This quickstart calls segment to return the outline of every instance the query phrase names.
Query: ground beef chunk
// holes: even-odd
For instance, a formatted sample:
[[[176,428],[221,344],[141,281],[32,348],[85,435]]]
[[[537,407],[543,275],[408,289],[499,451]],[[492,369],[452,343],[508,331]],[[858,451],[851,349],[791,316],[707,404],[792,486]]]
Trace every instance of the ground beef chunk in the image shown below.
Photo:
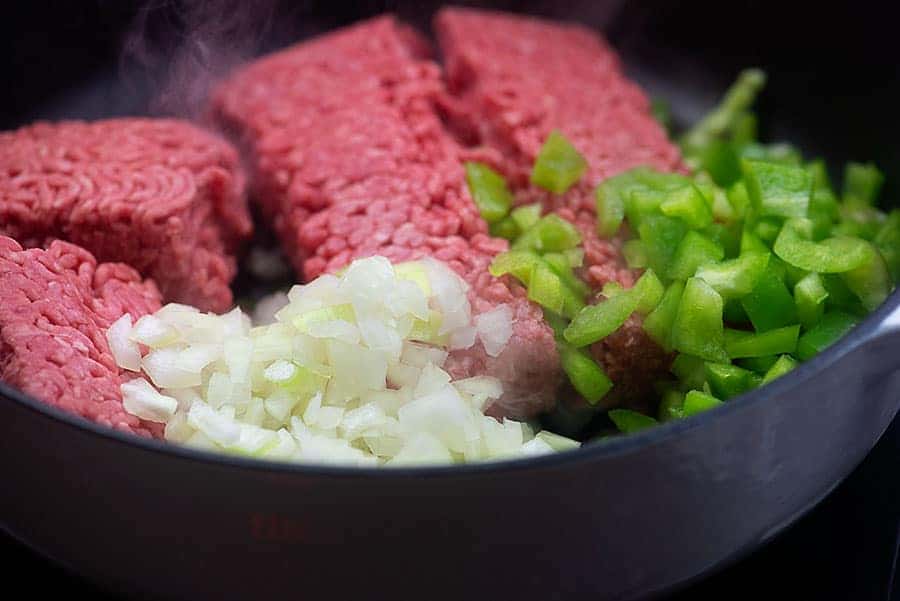
[[[456,130],[472,145],[472,155],[495,166],[504,173],[517,193],[518,203],[541,202],[547,211],[565,209],[561,214],[579,224],[586,240],[586,280],[598,287],[613,279],[628,284],[629,276],[619,253],[620,242],[598,239],[595,230],[595,187],[601,180],[641,164],[668,171],[681,168],[680,153],[651,115],[648,100],[642,91],[622,74],[618,56],[599,35],[581,26],[561,24],[528,17],[450,7],[439,12],[434,22],[445,63],[449,94],[443,101],[444,110]],[[530,171],[544,141],[552,130],[561,130],[588,160],[589,170],[585,177],[562,197],[529,186]]]
[[[240,241],[250,235],[252,225],[245,201],[244,180],[236,151],[226,142],[182,121],[159,119],[114,119],[89,123],[81,122],[39,123],[11,132],[0,133],[0,234],[11,236],[27,247],[39,247],[56,238],[83,246],[102,261],[123,261],[157,282],[166,300],[189,303],[206,310],[225,311],[233,301],[229,285],[237,269],[232,253]]]
[[[121,263],[98,263],[90,253],[70,243],[55,241],[46,249],[24,249],[14,240],[0,236],[0,379],[40,400],[100,424],[145,436],[162,437],[162,425],[144,421],[124,411],[119,387],[125,376],[117,367],[107,344],[106,331],[111,323],[127,312],[135,319],[160,308],[160,295],[153,281],[142,281],[135,270]]]
[[[505,397],[491,409],[495,414],[524,417],[552,407],[561,373],[551,330],[543,321],[540,310],[526,299],[522,288],[507,279],[499,280],[486,273],[493,255],[506,249],[506,242],[490,238],[465,185],[459,146],[443,127],[434,105],[445,92],[438,66],[427,59],[428,43],[389,16],[367,21],[275,53],[245,67],[223,84],[214,97],[214,112],[227,129],[235,133],[250,152],[254,194],[269,217],[297,271],[306,279],[341,268],[354,258],[376,254],[398,261],[431,256],[446,262],[471,284],[471,302],[476,313],[507,302],[516,316],[513,338],[499,358],[488,357],[481,346],[451,355],[446,368],[457,378],[486,372],[502,378],[505,385]]]
[[[621,253],[622,236],[609,240],[597,236],[594,191],[601,180],[641,164],[665,171],[682,170],[679,151],[651,115],[649,103],[643,92],[623,75],[617,55],[599,35],[581,26],[556,23],[529,17],[450,7],[439,12],[434,22],[445,63],[449,93],[441,102],[445,115],[460,138],[469,143],[468,156],[489,163],[506,175],[515,192],[517,204],[540,202],[546,212],[556,212],[577,225],[584,241],[585,259],[581,276],[596,289],[613,280],[629,288],[639,275],[627,267]],[[644,334],[639,317],[633,316],[615,333],[592,347],[592,354],[604,365],[617,386],[608,401],[642,408],[653,395],[651,384],[667,371],[671,359]],[[590,168],[584,178],[564,195],[554,195],[530,185],[529,176],[535,159],[548,133],[559,129],[586,158]]]

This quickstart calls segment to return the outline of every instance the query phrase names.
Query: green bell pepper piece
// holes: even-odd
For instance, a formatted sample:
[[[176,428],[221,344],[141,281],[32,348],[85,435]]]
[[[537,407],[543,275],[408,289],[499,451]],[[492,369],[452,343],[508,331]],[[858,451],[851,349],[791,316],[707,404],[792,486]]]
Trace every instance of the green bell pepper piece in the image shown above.
[[[565,304],[564,283],[545,263],[541,262],[535,266],[531,274],[527,289],[529,299],[554,312],[562,314]]]
[[[505,239],[513,241],[518,237],[521,231],[510,215],[500,220],[489,225],[489,229],[491,236]]]
[[[894,282],[900,281],[900,209],[892,210],[872,240],[881,253],[885,260]]]
[[[586,160],[565,136],[560,131],[552,131],[540,150],[532,171],[530,180],[532,184],[557,194],[564,193],[583,176],[588,166]]]
[[[644,319],[643,328],[653,340],[669,353],[672,349],[671,336],[672,328],[684,288],[684,284],[677,281],[669,285],[656,308]]]
[[[622,253],[629,268],[636,269],[646,268],[648,264],[648,259],[646,247],[642,241],[638,239],[632,239],[625,242],[622,247]]]
[[[878,195],[884,181],[884,176],[875,165],[850,162],[845,166],[844,177],[843,197],[845,202],[873,205]]]
[[[706,383],[706,376],[705,363],[703,359],[689,355],[683,354],[677,355],[672,364],[670,370],[678,379],[680,385],[684,390],[699,389],[703,388]]]
[[[629,434],[650,428],[658,424],[658,421],[652,417],[631,410],[623,409],[615,409],[608,412],[609,417],[622,433]]]
[[[784,375],[795,368],[797,365],[797,361],[788,355],[781,355],[766,373],[762,380],[762,384],[766,384]]]
[[[794,325],[758,333],[754,333],[738,330],[726,329],[724,337],[727,353],[730,358],[760,357],[769,355],[793,353],[797,348],[800,326]]]
[[[679,419],[684,417],[682,408],[685,394],[677,390],[671,389],[663,392],[658,410],[658,419],[661,421],[669,421],[675,419]]]
[[[695,277],[703,279],[725,299],[739,298],[751,292],[768,266],[770,253],[746,253],[736,258],[718,263],[702,266],[696,270]]]
[[[752,291],[741,299],[741,303],[757,332],[762,332],[786,326],[797,322],[797,317],[794,299],[783,282],[771,267],[765,270]]]
[[[576,391],[583,396],[590,405],[597,405],[613,386],[612,382],[598,364],[585,352],[572,346],[564,341],[558,341],[558,348],[562,367]]]
[[[629,292],[637,296],[638,300],[636,311],[642,315],[646,315],[652,312],[660,303],[665,293],[665,287],[652,269],[647,269],[638,280]]]
[[[553,252],[542,255],[544,261],[561,279],[569,288],[583,298],[590,293],[590,288],[586,283],[576,276],[571,265],[570,258],[562,253]]]
[[[751,202],[747,188],[743,181],[739,180],[727,189],[727,197],[735,213],[736,218],[745,218],[751,207]]]
[[[695,390],[690,390],[685,397],[683,407],[683,414],[687,417],[713,409],[725,403],[711,395]]]
[[[638,227],[638,234],[646,249],[649,267],[659,274],[667,274],[669,270],[669,265],[682,238],[686,235],[688,228],[681,220],[660,215],[654,215],[646,218]]]
[[[754,231],[758,237],[766,243],[772,244],[780,232],[782,224],[779,218],[763,217],[757,220],[754,226]]]
[[[835,342],[849,332],[860,321],[855,317],[845,313],[835,311],[826,313],[820,322],[802,336],[797,345],[796,354],[799,359],[804,361],[811,358]]]
[[[740,247],[740,254],[755,253],[769,253],[770,251],[769,247],[762,241],[762,239],[750,230],[745,229],[742,233]]]
[[[694,275],[698,267],[720,261],[725,257],[725,251],[721,246],[709,238],[695,231],[691,230],[686,233],[676,248],[669,267],[668,278],[675,280],[686,280]]]
[[[816,243],[804,237],[803,233],[811,231],[812,223],[808,220],[789,220],[782,228],[773,248],[776,255],[788,263],[805,270],[823,273],[839,273],[849,271],[866,264],[873,259],[874,250],[865,240],[847,237],[831,237]]]
[[[705,363],[705,378],[708,383],[713,394],[718,398],[725,400],[732,398],[759,386],[761,379],[759,375],[753,372],[731,364],[711,363]]]
[[[728,362],[728,357],[724,346],[723,299],[705,280],[695,277],[687,280],[672,327],[671,339],[673,348],[678,351],[715,362]]]
[[[526,231],[538,223],[541,217],[542,207],[539,203],[534,203],[517,207],[511,211],[510,216],[520,231]]]
[[[779,357],[778,355],[765,355],[767,356],[755,357],[748,357],[739,359],[735,362],[740,366],[752,371],[759,375],[764,375],[777,361]]]
[[[532,273],[536,267],[542,263],[541,257],[533,252],[525,250],[513,250],[498,254],[493,260],[489,268],[489,272],[495,277],[500,277],[507,274],[511,275],[527,286],[530,282]]]
[[[724,303],[723,315],[725,322],[729,324],[750,324],[750,319],[741,303],[740,299],[729,299]]]
[[[789,218],[794,217],[806,217],[812,192],[813,179],[805,168],[774,163],[744,159],[741,163],[747,190],[756,214],[762,217],[769,216]]]
[[[820,321],[825,311],[825,303],[829,296],[828,292],[820,275],[816,273],[810,273],[799,281],[794,287],[794,298],[797,316],[804,329],[808,330]]]
[[[713,216],[711,208],[700,191],[696,186],[687,186],[669,193],[659,206],[661,211],[665,216],[680,218],[690,227],[694,229],[701,229],[713,222]]]
[[[870,260],[858,267],[842,273],[841,276],[849,289],[857,296],[866,310],[871,311],[878,307],[887,297],[893,289],[893,282],[886,263],[880,252],[867,242],[872,250]]]
[[[574,318],[565,331],[564,336],[569,343],[577,347],[583,347],[598,341],[604,338],[619,328],[637,308],[640,299],[635,294],[620,293],[596,304],[584,307]]]
[[[539,233],[539,238],[540,242],[539,249],[545,252],[562,251],[570,249],[577,246],[581,241],[581,237],[576,227],[568,221],[554,214],[550,214],[540,219],[534,227]]]
[[[474,201],[482,217],[489,223],[495,223],[506,217],[509,212],[512,203],[513,197],[503,176],[484,164],[473,162],[465,162],[465,168],[467,184]]]
[[[685,154],[689,156],[706,147],[714,140],[723,138],[734,130],[753,103],[757,95],[765,84],[765,73],[757,69],[749,69],[742,72],[726,93],[720,103],[699,122],[690,129],[682,138],[680,142]]]

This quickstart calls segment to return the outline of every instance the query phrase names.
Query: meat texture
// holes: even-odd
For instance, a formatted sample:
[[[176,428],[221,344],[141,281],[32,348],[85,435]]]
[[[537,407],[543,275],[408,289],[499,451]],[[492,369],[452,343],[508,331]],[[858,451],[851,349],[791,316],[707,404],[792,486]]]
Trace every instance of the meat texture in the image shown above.
[[[113,119],[90,123],[82,122],[39,123],[11,132],[0,133],[0,234],[9,235],[27,247],[40,247],[54,239],[62,239],[84,247],[102,261],[122,261],[136,268],[143,276],[155,279],[166,300],[193,304],[205,310],[225,311],[233,302],[229,285],[236,272],[236,262],[231,254],[252,229],[244,192],[245,184],[236,150],[219,138],[182,121],[161,119]]]
[[[547,211],[559,211],[561,215],[578,224],[585,240],[587,281],[598,287],[613,279],[629,286],[633,279],[622,261],[618,242],[597,238],[594,191],[599,181],[641,164],[666,171],[681,169],[680,153],[651,115],[649,102],[643,91],[623,75],[617,55],[599,35],[581,26],[546,21],[530,17],[450,7],[439,12],[434,22],[445,63],[449,94],[443,101],[443,109],[459,134],[471,144],[473,156],[492,164],[507,177],[520,203],[541,202]],[[587,159],[589,169],[585,177],[565,194],[559,197],[529,185],[529,176],[542,144],[552,130],[560,130]]]
[[[144,421],[124,411],[119,386],[124,379],[110,352],[106,338],[106,329],[126,312],[136,319],[159,308],[161,295],[152,281],[142,281],[135,270],[121,263],[98,263],[92,255],[80,247],[61,241],[53,241],[46,250],[36,248],[25,250],[11,238],[0,236],[0,380],[9,384],[49,404],[103,425],[145,436],[162,437],[162,425]]]
[[[663,171],[682,171],[680,153],[651,115],[649,102],[642,90],[623,75],[618,56],[599,35],[581,26],[556,23],[529,17],[450,7],[439,12],[434,23],[445,64],[449,93],[442,101],[442,109],[460,138],[468,142],[470,156],[491,164],[507,177],[519,203],[540,202],[546,212],[554,211],[579,226],[586,252],[582,277],[597,290],[611,280],[630,288],[638,274],[627,268],[621,253],[621,238],[603,240],[597,236],[595,189],[602,180],[642,164]],[[614,398],[635,403],[652,395],[651,383],[667,370],[670,359],[644,332],[635,316],[614,334],[592,347],[592,353],[602,362],[617,385]],[[553,129],[561,131],[581,152],[590,166],[584,178],[564,195],[553,195],[529,184],[530,172],[545,139]]]
[[[505,385],[505,395],[489,412],[522,418],[552,407],[561,373],[552,333],[537,307],[526,299],[523,289],[508,279],[493,279],[486,269],[495,254],[506,249],[506,241],[490,238],[465,185],[458,143],[444,128],[434,105],[445,92],[438,66],[427,58],[429,44],[389,16],[367,21],[268,56],[239,71],[218,90],[213,107],[220,120],[250,149],[254,193],[272,222],[298,272],[307,278],[341,268],[355,258],[379,253],[396,262],[430,256],[448,263],[471,284],[470,298],[475,314],[506,302],[515,313],[514,335],[500,357],[489,357],[481,346],[452,354],[446,366],[455,378],[484,373],[500,376]]]

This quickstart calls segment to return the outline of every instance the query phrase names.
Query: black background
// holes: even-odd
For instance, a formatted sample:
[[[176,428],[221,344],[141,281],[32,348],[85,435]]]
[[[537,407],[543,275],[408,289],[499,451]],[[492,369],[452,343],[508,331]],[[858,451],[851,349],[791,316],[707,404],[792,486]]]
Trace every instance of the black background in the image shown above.
[[[888,173],[884,202],[895,205],[900,197],[900,39],[888,2],[662,2],[617,0],[608,2],[493,2],[494,7],[580,20],[604,30],[624,56],[630,72],[652,92],[669,97],[677,117],[686,122],[708,107],[741,67],[753,65],[766,68],[771,82],[759,104],[765,138],[794,140],[812,155],[826,156],[833,166],[849,159],[874,160]],[[207,80],[223,70],[237,60],[304,35],[389,9],[424,28],[437,2],[309,2],[216,0],[209,2],[90,0],[16,3],[3,9],[0,21],[0,129],[8,129],[37,118],[88,117],[147,112],[191,114]],[[866,462],[818,508],[766,548],[733,567],[680,594],[678,598],[791,595],[806,599],[889,599],[900,531],[900,419],[890,431]],[[28,584],[31,593],[103,594],[51,565],[4,537],[6,589]],[[900,600],[900,582],[892,594]]]

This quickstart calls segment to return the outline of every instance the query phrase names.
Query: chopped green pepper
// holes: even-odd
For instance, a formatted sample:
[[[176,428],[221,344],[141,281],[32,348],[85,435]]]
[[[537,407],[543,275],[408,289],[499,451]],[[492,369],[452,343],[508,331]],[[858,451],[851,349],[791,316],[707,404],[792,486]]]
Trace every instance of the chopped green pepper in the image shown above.
[[[812,176],[805,168],[767,162],[744,159],[741,164],[748,193],[756,213],[760,216],[791,217],[806,217],[812,192]]]
[[[669,193],[660,205],[660,209],[663,214],[670,217],[676,217],[682,219],[689,227],[697,229],[705,227],[713,222],[713,214],[710,206],[696,186],[686,186],[678,190]]]
[[[668,278],[676,280],[686,280],[694,275],[698,267],[720,261],[725,257],[725,251],[721,246],[707,237],[695,231],[691,230],[686,233],[676,248],[669,267]]]
[[[582,177],[587,168],[587,162],[570,141],[563,136],[560,131],[552,131],[544,143],[538,155],[531,174],[531,183],[556,194],[561,194],[565,192]]]
[[[657,420],[651,417],[631,410],[623,409],[615,409],[608,412],[609,417],[620,431],[626,434],[640,431],[654,426],[658,424]]]
[[[726,329],[724,337],[727,353],[730,358],[760,357],[769,355],[793,353],[797,348],[800,325],[794,325],[758,333],[754,333],[738,330]]]
[[[798,342],[796,352],[798,358],[805,361],[819,353],[842,337],[858,324],[858,318],[844,313],[835,311],[826,313],[819,323],[803,335]]]
[[[537,224],[541,217],[542,209],[540,203],[534,203],[517,207],[511,211],[510,216],[520,231],[525,231]]]
[[[871,311],[878,307],[887,297],[893,288],[893,283],[886,262],[878,250],[869,243],[865,243],[871,248],[870,259],[865,263],[841,274],[848,287],[859,299],[866,310]]]
[[[671,365],[670,371],[677,376],[680,385],[686,390],[703,388],[706,383],[706,378],[705,363],[703,359],[689,355],[683,354],[678,354]]]
[[[512,241],[516,239],[521,231],[514,220],[509,215],[500,220],[489,225],[490,234],[495,237],[502,238]]]
[[[784,375],[795,368],[798,362],[788,355],[781,355],[766,373],[762,380],[762,384],[766,384]]]
[[[797,319],[794,298],[771,267],[764,271],[753,290],[741,299],[741,303],[756,331],[761,332],[774,329],[796,323]]]
[[[753,372],[731,364],[711,363],[705,363],[705,378],[716,397],[726,400],[739,395],[758,386],[761,380],[760,376]]]
[[[687,417],[713,409],[723,404],[723,402],[711,395],[696,390],[692,390],[686,393],[683,405],[683,414]]]
[[[638,297],[638,302],[636,311],[642,315],[646,315],[653,311],[659,304],[663,297],[665,292],[665,288],[652,269],[647,269],[634,285],[630,292]]]
[[[604,301],[584,307],[574,318],[564,332],[564,336],[567,341],[577,347],[582,347],[599,341],[618,329],[636,309],[640,300],[637,296],[632,294],[623,293],[611,297]]]
[[[570,249],[578,245],[581,241],[581,237],[578,231],[574,225],[568,221],[554,214],[550,214],[540,219],[533,227],[539,232],[539,238],[540,242],[539,249],[543,251],[562,251]]]
[[[506,217],[510,209],[513,197],[503,176],[484,164],[473,162],[466,162],[465,167],[467,184],[474,201],[482,217],[489,223],[495,223]]]
[[[495,277],[500,277],[506,274],[511,275],[526,285],[530,282],[532,273],[536,266],[542,263],[540,256],[533,252],[525,250],[518,251],[514,250],[499,254],[494,258],[489,268],[489,272]]]
[[[628,266],[633,269],[639,269],[647,267],[648,263],[647,251],[643,241],[636,239],[632,239],[623,243],[622,252]]]
[[[684,417],[682,409],[685,394],[675,389],[671,389],[663,392],[660,404],[658,410],[658,419],[661,421],[667,421]]]
[[[767,356],[741,358],[736,361],[739,365],[760,375],[764,375],[778,360],[778,355],[765,355]]]
[[[881,253],[885,260],[892,277],[893,281],[900,281],[900,209],[893,209],[872,240]]]
[[[873,259],[873,248],[865,241],[857,238],[841,237],[828,238],[819,242],[813,242],[803,237],[800,232],[811,230],[811,221],[798,219],[786,222],[774,244],[774,253],[785,261],[804,270],[822,273],[839,273],[846,272],[866,264]]]
[[[648,266],[660,274],[667,274],[669,270],[669,265],[674,255],[678,245],[687,232],[687,227],[681,220],[660,215],[653,215],[647,217],[638,227],[639,236],[644,245],[647,252]]]
[[[541,262],[535,266],[531,274],[527,287],[529,299],[554,312],[562,314],[565,304],[564,283],[545,263]]]
[[[884,176],[875,165],[850,162],[845,166],[843,195],[846,202],[872,205],[876,199],[884,181]]]
[[[613,384],[600,366],[586,353],[563,341],[559,341],[558,346],[562,367],[574,387],[585,399],[590,405],[596,405],[609,392]]]
[[[643,328],[652,339],[666,351],[672,351],[671,336],[672,328],[684,288],[684,284],[676,281],[667,288],[661,300],[654,310],[644,319]]]
[[[825,309],[825,302],[829,295],[819,274],[815,273],[810,273],[799,281],[794,288],[794,297],[797,315],[805,330],[809,330],[823,317]]]
[[[570,258],[561,253],[554,252],[544,254],[542,258],[547,265],[558,275],[567,286],[584,298],[590,292],[590,288],[586,283],[576,276],[571,265]]]
[[[687,280],[672,327],[671,339],[673,349],[714,362],[728,362],[728,356],[724,348],[723,299],[710,285],[700,278],[695,277]]]
[[[723,297],[728,299],[741,297],[751,292],[768,266],[770,253],[754,253],[750,252],[736,258],[718,263],[702,266],[696,270],[696,277],[705,281]]]

